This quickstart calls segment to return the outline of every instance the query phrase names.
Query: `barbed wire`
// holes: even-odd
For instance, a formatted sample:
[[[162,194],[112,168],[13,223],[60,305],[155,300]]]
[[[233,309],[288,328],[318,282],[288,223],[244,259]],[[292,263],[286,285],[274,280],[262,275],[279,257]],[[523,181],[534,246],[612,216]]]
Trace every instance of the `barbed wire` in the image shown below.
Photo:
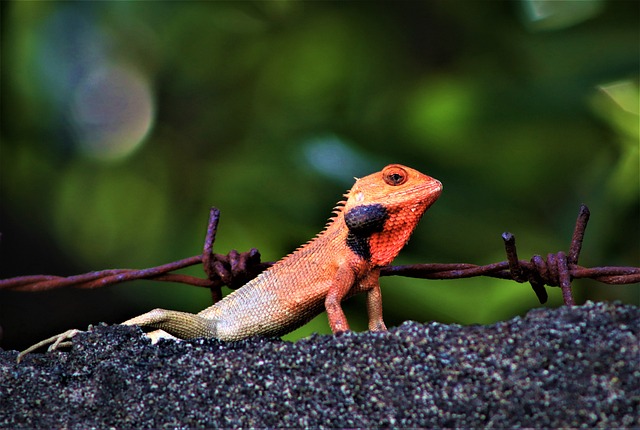
[[[577,265],[590,213],[586,205],[581,205],[568,254],[563,252],[551,253],[544,257],[535,254],[529,261],[518,259],[514,235],[505,231],[502,236],[508,260],[486,265],[462,264],[424,264],[385,266],[381,268],[381,276],[401,276],[435,280],[456,279],[480,276],[514,280],[519,283],[529,282],[540,303],[544,303],[549,299],[545,286],[561,287],[564,304],[575,305],[571,285],[572,279],[587,278],[607,284],[621,285],[640,282],[640,267],[630,267],[612,266],[588,268]],[[90,289],[141,279],[179,283],[209,288],[215,303],[222,298],[222,286],[237,289],[275,263],[260,261],[260,252],[255,248],[243,253],[233,250],[225,255],[212,252],[220,215],[218,208],[211,208],[203,254],[147,269],[110,269],[66,277],[47,275],[36,275],[22,276],[0,280],[0,289],[19,291],[37,292],[67,287]],[[207,278],[199,278],[191,275],[172,273],[178,270],[201,263]]]

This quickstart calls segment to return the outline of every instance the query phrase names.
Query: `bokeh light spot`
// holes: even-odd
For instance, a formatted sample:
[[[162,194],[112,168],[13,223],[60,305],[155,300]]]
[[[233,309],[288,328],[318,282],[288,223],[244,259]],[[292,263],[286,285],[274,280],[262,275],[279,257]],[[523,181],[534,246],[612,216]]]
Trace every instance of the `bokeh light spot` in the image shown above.
[[[603,92],[623,110],[632,114],[637,115],[639,114],[640,110],[638,102],[640,93],[637,83],[631,80],[623,80],[598,86],[598,88]]]
[[[329,134],[327,135],[314,137],[304,142],[303,146],[304,156],[306,160],[312,168],[326,176],[349,183],[352,181],[351,176],[358,172],[366,172],[370,167],[369,163],[346,142],[336,135]],[[353,172],[349,175],[345,176],[345,172]]]
[[[526,0],[522,3],[527,24],[534,30],[557,30],[573,26],[583,22],[599,14],[603,8],[603,4],[602,0],[577,0],[571,1],[549,0]]]
[[[154,106],[148,80],[134,70],[121,65],[105,65],[89,73],[74,90],[72,105],[72,125],[81,151],[90,156],[105,159],[121,158],[129,154],[143,142],[153,123]]]

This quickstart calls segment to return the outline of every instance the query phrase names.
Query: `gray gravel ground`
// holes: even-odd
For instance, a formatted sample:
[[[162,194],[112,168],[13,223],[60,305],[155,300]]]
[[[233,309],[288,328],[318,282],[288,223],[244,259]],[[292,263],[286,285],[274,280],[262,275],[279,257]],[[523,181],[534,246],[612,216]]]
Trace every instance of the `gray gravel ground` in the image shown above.
[[[15,363],[16,351],[0,351],[0,428],[175,427],[518,427],[640,427],[640,308],[621,304],[589,303],[581,307],[533,310],[523,317],[489,326],[466,326],[408,322],[385,333],[346,333],[338,336],[318,335],[293,343],[272,339],[256,338],[230,344],[208,339],[183,342],[164,341],[158,346],[151,346],[138,329],[120,326],[103,326],[75,338],[72,351],[30,355],[19,365]]]

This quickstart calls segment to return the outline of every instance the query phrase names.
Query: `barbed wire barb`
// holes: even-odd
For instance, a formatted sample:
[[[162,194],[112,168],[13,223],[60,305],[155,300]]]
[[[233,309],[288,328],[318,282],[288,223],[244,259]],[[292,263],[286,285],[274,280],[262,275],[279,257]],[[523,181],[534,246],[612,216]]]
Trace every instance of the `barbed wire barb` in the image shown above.
[[[381,267],[381,276],[401,276],[435,280],[458,279],[482,276],[511,280],[521,283],[529,282],[540,303],[544,303],[549,299],[545,286],[561,287],[564,304],[571,306],[575,304],[571,285],[572,279],[587,278],[613,285],[640,283],[640,267],[611,266],[588,268],[579,266],[578,262],[590,213],[585,204],[580,207],[568,254],[561,251],[547,255],[546,259],[536,254],[528,261],[518,259],[515,236],[508,232],[502,234],[507,260],[482,266],[465,263],[445,264],[441,263],[388,266]],[[0,289],[30,292],[44,291],[66,287],[86,289],[99,288],[124,282],[143,279],[179,283],[210,289],[213,301],[217,303],[222,297],[222,285],[237,289],[275,263],[260,261],[260,252],[254,248],[246,252],[231,251],[226,255],[214,253],[213,249],[221,212],[213,206],[210,211],[202,254],[162,265],[146,269],[116,269],[97,271],[66,277],[47,275],[28,275],[0,280]],[[201,263],[206,279],[172,272]]]

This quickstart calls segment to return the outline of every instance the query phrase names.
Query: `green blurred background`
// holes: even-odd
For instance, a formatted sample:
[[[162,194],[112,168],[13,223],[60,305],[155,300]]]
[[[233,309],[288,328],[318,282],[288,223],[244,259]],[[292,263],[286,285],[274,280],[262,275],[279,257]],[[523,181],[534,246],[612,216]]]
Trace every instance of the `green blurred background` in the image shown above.
[[[71,275],[99,269],[150,267],[200,253],[210,205],[223,211],[215,251],[260,249],[264,261],[275,261],[321,230],[333,207],[354,179],[396,161],[441,179],[445,189],[395,263],[460,262],[484,264],[505,260],[501,232],[514,232],[521,258],[567,249],[580,202],[593,211],[581,258],[581,265],[640,265],[639,84],[639,7],[637,1],[443,1],[401,2],[2,2],[1,262],[0,278],[31,274]],[[137,282],[95,291],[74,290],[39,293],[0,292],[0,320],[4,348],[19,348],[68,328],[104,321],[114,323],[158,306],[195,312],[211,304],[207,290],[174,284]],[[540,307],[528,284],[481,278],[446,281],[382,278],[386,324],[392,327],[406,320],[486,324]],[[589,281],[575,281],[576,301],[613,299],[640,305],[640,289],[635,286],[605,286]],[[366,310],[361,296],[345,303],[353,330],[366,330]],[[287,339],[329,331],[324,314]],[[549,307],[561,304],[560,289],[550,289]],[[200,267],[186,272],[200,276]]]

